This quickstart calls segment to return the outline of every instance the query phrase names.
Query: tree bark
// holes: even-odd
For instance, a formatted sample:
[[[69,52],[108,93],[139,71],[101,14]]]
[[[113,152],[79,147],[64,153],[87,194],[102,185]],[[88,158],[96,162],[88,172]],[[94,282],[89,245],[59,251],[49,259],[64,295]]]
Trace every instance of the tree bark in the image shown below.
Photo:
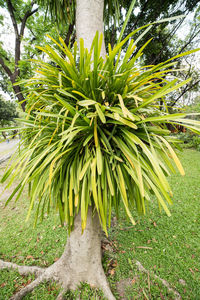
[[[103,16],[104,0],[77,0],[76,5],[76,27],[77,39],[79,43],[81,37],[84,41],[84,47],[90,50],[92,42],[94,38],[97,31],[99,32],[99,34],[104,32]],[[106,52],[104,38],[103,41],[101,51],[101,55],[104,59],[105,58]]]
[[[92,218],[92,209],[89,209],[88,212],[87,223],[86,228],[82,235],[81,220],[81,214],[78,215],[75,220],[75,226],[69,237],[63,254],[59,260],[52,266],[53,272],[56,280],[60,281],[64,290],[68,290],[69,289],[73,290],[77,288],[80,284],[80,282],[87,282],[93,287],[101,288],[103,291],[105,296],[110,300],[115,299],[111,292],[102,266],[101,259],[101,227],[99,221],[98,215],[96,213]],[[49,268],[49,272],[52,272],[51,268]]]
[[[81,213],[79,213],[75,220],[75,224],[74,229],[69,237],[68,237],[65,249],[61,258],[52,265],[46,269],[34,267],[19,266],[13,263],[4,262],[0,260],[0,269],[9,268],[19,269],[20,274],[34,273],[39,276],[32,282],[11,297],[12,300],[21,300],[26,294],[30,292],[42,282],[53,280],[58,282],[62,285],[62,290],[57,299],[58,300],[64,299],[63,298],[64,293],[68,290],[74,290],[79,286],[81,282],[88,282],[92,287],[101,288],[106,298],[110,300],[116,300],[109,287],[101,262],[101,240],[102,232],[97,213],[93,217],[91,207],[88,211],[87,223],[86,228],[82,234],[81,221]]]

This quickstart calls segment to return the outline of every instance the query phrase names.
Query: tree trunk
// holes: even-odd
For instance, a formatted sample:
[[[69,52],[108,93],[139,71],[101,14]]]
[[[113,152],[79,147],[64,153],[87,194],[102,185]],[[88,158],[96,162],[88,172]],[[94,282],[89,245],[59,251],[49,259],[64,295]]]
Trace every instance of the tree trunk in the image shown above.
[[[64,293],[68,290],[74,290],[79,286],[81,282],[88,282],[92,287],[101,288],[106,298],[110,300],[116,300],[109,287],[101,262],[101,227],[99,221],[98,215],[96,214],[92,217],[92,209],[88,209],[87,223],[86,228],[82,235],[81,220],[81,213],[76,217],[74,229],[69,237],[68,237],[66,246],[62,256],[59,260],[49,267],[45,269],[34,267],[19,266],[12,263],[0,261],[0,269],[9,268],[16,268],[21,274],[34,273],[39,276],[35,280],[11,297],[12,300],[21,300],[27,293],[31,291],[42,282],[52,280],[59,282],[62,286],[62,290],[57,299],[58,300],[64,299],[63,298]]]
[[[19,85],[15,85],[14,86],[15,82],[16,81],[12,82],[13,86],[13,89],[17,98],[18,98],[18,100],[21,106],[23,111],[25,111],[25,109],[26,103],[20,87]]]
[[[64,291],[69,289],[73,290],[77,288],[80,284],[80,282],[87,282],[93,287],[101,288],[108,299],[115,299],[111,292],[102,266],[101,259],[101,228],[99,223],[99,219],[96,213],[94,217],[92,217],[92,211],[90,208],[88,211],[87,223],[86,228],[82,235],[81,220],[81,214],[78,215],[75,220],[75,226],[73,231],[68,239],[64,252],[60,259],[52,266],[53,272],[55,274],[55,278],[62,284]],[[48,271],[52,272],[51,267]]]
[[[77,39],[79,43],[80,38],[83,38],[84,42],[84,47],[90,49],[92,42],[97,31],[102,34],[104,31],[103,16],[104,0],[77,0],[76,9],[76,27]],[[101,55],[104,59],[106,54],[104,39],[103,40],[101,54]]]

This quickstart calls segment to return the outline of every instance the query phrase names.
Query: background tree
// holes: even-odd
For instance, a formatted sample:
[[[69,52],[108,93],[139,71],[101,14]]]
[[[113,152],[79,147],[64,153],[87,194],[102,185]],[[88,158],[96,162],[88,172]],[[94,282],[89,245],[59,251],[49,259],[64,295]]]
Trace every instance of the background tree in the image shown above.
[[[25,110],[25,105],[24,98],[20,86],[15,84],[20,76],[20,69],[19,64],[21,57],[21,43],[24,36],[25,26],[26,28],[27,21],[33,14],[37,12],[38,9],[33,9],[34,1],[31,2],[29,1],[21,5],[21,1],[17,1],[13,4],[11,0],[7,0],[6,2],[0,2],[2,8],[6,6],[10,15],[12,22],[15,34],[15,45],[14,66],[12,69],[9,65],[10,58],[6,56],[6,51],[1,48],[0,64],[6,74],[9,78],[11,82],[16,96],[21,103],[23,110]]]
[[[193,55],[184,58],[177,66],[181,69],[177,72],[177,76],[183,79],[186,79],[192,77],[192,80],[183,87],[173,95],[172,94],[168,102],[167,100],[169,106],[173,108],[178,107],[189,105],[193,102],[199,89],[200,78],[199,75],[199,55]],[[200,6],[195,12],[193,16],[188,25],[189,29],[185,39],[182,40],[175,36],[176,42],[174,42],[178,50],[178,53],[181,53],[182,51],[186,51],[199,46],[200,20],[199,11],[200,13]]]
[[[39,8],[35,1],[26,1],[18,0],[16,1],[10,0],[0,1],[0,6],[2,9],[1,13],[2,35],[5,39],[0,42],[0,76],[2,79],[0,84],[3,91],[10,94],[13,99],[13,90],[14,92],[14,98],[18,99],[24,111],[25,108],[25,103],[23,87],[16,83],[22,79],[30,78],[33,75],[30,60],[36,58],[40,55],[41,51],[35,48],[36,45],[43,45],[46,40],[46,33],[50,33],[53,37],[57,35],[57,30],[54,25],[48,17],[45,17],[45,12],[41,7]],[[14,52],[6,47],[4,42],[10,32],[9,33],[5,30],[10,30],[2,26],[7,21],[5,13],[8,13],[12,25],[12,29],[15,36]],[[62,32],[60,29],[60,34],[62,37]]]
[[[14,119],[18,117],[18,114],[16,110],[16,104],[10,101],[6,101],[2,99],[4,98],[0,95],[0,121],[1,127],[6,127],[8,125],[13,125],[10,123],[14,122]],[[6,139],[6,136],[5,131],[2,131],[2,134],[5,139]]]

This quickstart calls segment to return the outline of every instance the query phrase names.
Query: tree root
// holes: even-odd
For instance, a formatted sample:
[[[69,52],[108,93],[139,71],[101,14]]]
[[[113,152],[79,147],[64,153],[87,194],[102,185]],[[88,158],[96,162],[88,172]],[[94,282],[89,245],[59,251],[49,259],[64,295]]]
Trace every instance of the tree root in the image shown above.
[[[104,271],[102,267],[97,271],[95,278],[94,277],[95,285],[95,286],[101,289],[102,290],[105,297],[110,300],[114,300],[116,299],[112,293],[106,277]],[[90,285],[92,286],[92,282]]]
[[[81,214],[79,213],[76,217],[74,228],[67,240],[66,246],[62,255],[54,264],[45,269],[34,267],[30,267],[18,266],[17,264],[0,261],[0,269],[9,268],[13,268],[18,270],[20,274],[26,275],[29,273],[35,273],[38,277],[28,285],[12,296],[11,300],[20,300],[29,292],[30,292],[42,282],[45,280],[48,281],[52,280],[58,282],[61,286],[62,289],[59,294],[57,300],[61,300],[67,290],[75,290],[79,286],[81,282],[86,282],[93,287],[100,288],[103,292],[108,300],[115,300],[108,283],[102,266],[101,257],[101,229],[98,216],[96,215],[92,216],[92,209],[88,209],[87,226],[82,234],[81,221]]]
[[[75,270],[69,270],[63,262],[62,256],[58,261],[46,269],[38,268],[39,267],[20,266],[14,263],[6,262],[0,260],[0,269],[11,268],[17,269],[21,275],[26,275],[29,273],[35,274],[38,277],[28,285],[23,288],[11,297],[10,300],[21,300],[27,293],[31,292],[40,284],[44,281],[51,281],[49,280],[57,281],[62,285],[62,289],[58,296],[56,300],[64,300],[64,295],[67,290],[75,290],[80,283],[79,279],[76,275],[72,278],[68,277],[68,274],[72,274]],[[112,293],[102,267],[100,270],[97,270],[95,277],[89,276],[87,282],[93,287],[100,288],[103,292],[105,296],[108,300],[116,300]]]
[[[166,286],[169,292],[173,292],[173,293],[175,296],[175,300],[179,300],[181,299],[181,295],[174,289],[171,286],[170,288],[170,284],[165,280],[161,278],[155,274],[151,273],[151,275],[154,275],[152,276],[162,282],[163,285]],[[136,264],[138,268],[138,270],[144,273],[149,274],[149,271],[145,269],[139,261],[136,261]]]
[[[45,277],[45,273],[44,273],[41,275],[36,279],[28,285],[20,290],[20,291],[13,295],[10,299],[11,300],[21,300],[27,293],[31,292],[35,288],[41,283],[45,280],[47,280],[46,275]]]
[[[18,271],[20,275],[35,274],[36,276],[40,276],[43,272],[44,274],[45,269],[43,268],[38,267],[34,266],[21,266],[11,262],[6,262],[0,259],[0,269],[10,268],[18,270]]]

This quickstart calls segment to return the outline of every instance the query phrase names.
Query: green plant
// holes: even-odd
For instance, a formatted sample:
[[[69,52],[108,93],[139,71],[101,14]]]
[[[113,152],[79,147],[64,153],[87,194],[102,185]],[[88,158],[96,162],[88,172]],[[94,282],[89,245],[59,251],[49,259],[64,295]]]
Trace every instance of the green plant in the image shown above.
[[[188,79],[182,82],[177,79],[167,82],[166,75],[174,64],[173,60],[192,51],[180,55],[156,66],[138,67],[136,63],[144,48],[150,41],[135,53],[136,46],[133,40],[130,41],[127,51],[121,61],[121,49],[140,28],[133,32],[113,49],[109,45],[109,53],[104,62],[100,56],[100,52],[103,36],[96,35],[90,51],[84,48],[83,40],[80,41],[80,50],[78,54],[76,42],[71,52],[60,37],[60,43],[54,41],[56,45],[65,55],[67,59],[63,58],[56,50],[49,46],[38,48],[47,54],[52,63],[37,62],[38,66],[38,75],[28,81],[29,93],[27,98],[26,117],[22,122],[26,125],[22,128],[22,136],[20,156],[6,172],[2,179],[4,183],[10,176],[9,187],[16,177],[21,178],[20,183],[9,198],[7,204],[17,192],[19,198],[24,188],[25,184],[29,183],[30,205],[28,218],[33,207],[37,205],[35,224],[39,216],[43,219],[45,211],[49,212],[51,207],[58,211],[62,223],[66,222],[69,230],[73,229],[75,215],[81,212],[82,230],[85,229],[89,205],[97,211],[102,228],[106,232],[111,220],[111,210],[113,206],[118,216],[118,209],[121,201],[130,220],[135,224],[129,208],[134,208],[141,214],[145,214],[151,194],[155,195],[160,206],[170,215],[166,202],[171,204],[171,189],[166,178],[171,172],[175,172],[174,162],[181,174],[185,173],[171,145],[175,145],[176,141],[165,127],[165,123],[178,124],[183,124],[195,132],[199,132],[199,121],[184,119],[185,114],[173,114],[169,115],[159,110],[158,100],[187,83]]]
[[[194,148],[199,151],[200,149],[200,139],[199,135],[186,131],[188,132],[182,133],[178,133],[180,134],[176,135],[177,138],[184,142],[183,147],[186,148]]]

